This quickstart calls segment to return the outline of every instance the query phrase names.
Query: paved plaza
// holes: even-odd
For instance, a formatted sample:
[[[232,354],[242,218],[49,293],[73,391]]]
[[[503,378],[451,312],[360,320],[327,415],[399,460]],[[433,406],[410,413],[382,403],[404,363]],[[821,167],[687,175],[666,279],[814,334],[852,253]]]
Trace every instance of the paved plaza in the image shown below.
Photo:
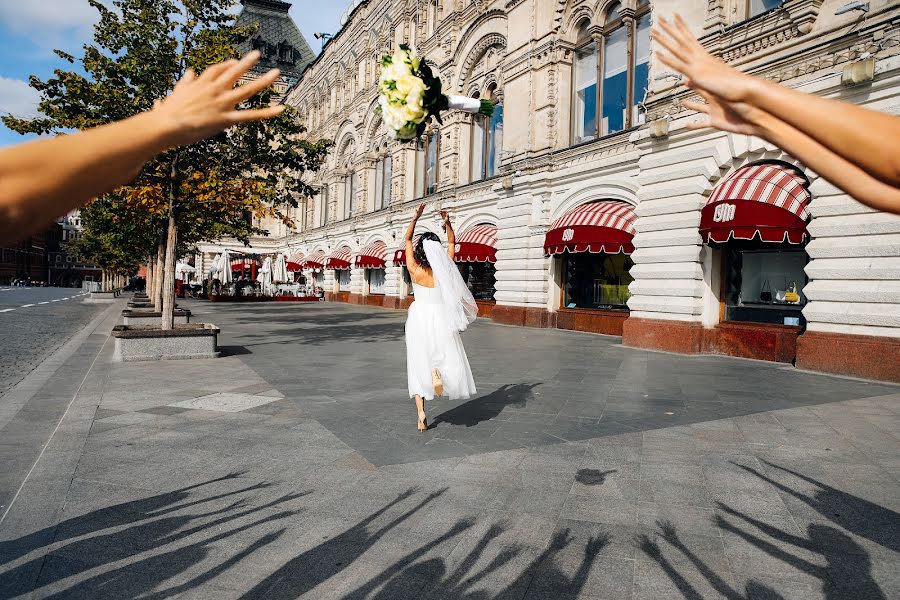
[[[329,303],[214,304],[182,301],[196,319],[221,326],[222,359],[154,363],[113,363],[110,332],[124,303],[98,309],[92,321],[4,397],[15,405],[0,412],[0,598],[399,599],[590,598],[867,599],[900,597],[900,386],[810,374],[782,365],[711,356],[682,356],[624,348],[613,338],[561,331],[505,327],[479,320],[463,336],[479,389],[478,397],[467,401],[436,400],[427,405],[431,430],[418,434],[413,403],[406,398],[404,312]]]

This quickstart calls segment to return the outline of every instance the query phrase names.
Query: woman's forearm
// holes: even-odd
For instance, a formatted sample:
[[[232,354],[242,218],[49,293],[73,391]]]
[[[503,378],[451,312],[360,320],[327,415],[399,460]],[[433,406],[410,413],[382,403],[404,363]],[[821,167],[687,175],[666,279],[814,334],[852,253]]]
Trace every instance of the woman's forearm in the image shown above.
[[[900,187],[900,118],[851,104],[797,91],[782,85],[754,77],[754,82],[749,88],[747,102],[777,117],[789,125],[812,138],[846,160],[856,165],[885,183]]]
[[[859,167],[830,150],[813,138],[774,116],[769,115],[758,125],[761,137],[778,146],[803,163],[831,183],[861,203],[881,211],[900,214],[900,190],[873,177]]]
[[[46,215],[61,215],[94,197],[119,187],[135,177],[145,162],[170,145],[172,130],[151,111],[119,122],[78,133],[30,142],[0,151],[0,240],[8,240],[32,234],[46,227]]]
[[[405,235],[405,241],[410,241],[413,239],[415,228],[417,221],[418,217],[414,216],[409,225],[407,231]]]

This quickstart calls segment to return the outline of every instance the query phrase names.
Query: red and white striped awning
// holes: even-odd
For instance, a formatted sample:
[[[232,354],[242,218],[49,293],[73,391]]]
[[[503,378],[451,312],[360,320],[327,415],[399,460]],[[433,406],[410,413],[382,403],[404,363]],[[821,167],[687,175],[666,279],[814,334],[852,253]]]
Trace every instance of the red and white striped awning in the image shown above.
[[[394,266],[401,267],[406,265],[405,252],[406,249],[405,240],[400,247],[394,251]],[[413,236],[412,243],[415,248],[421,234]]]
[[[317,250],[304,259],[300,264],[302,269],[321,269],[325,262],[326,256],[323,250]]]
[[[705,242],[725,243],[731,239],[748,240],[758,239],[763,242],[801,244],[808,239],[806,226],[811,217],[808,207],[811,197],[806,180],[792,168],[786,165],[769,163],[747,166],[739,169],[717,185],[701,212],[700,233]]]
[[[346,270],[350,269],[351,252],[350,248],[346,246],[342,246],[331,253],[327,258],[325,262],[325,268],[337,270]]]
[[[488,224],[480,224],[467,229],[456,239],[455,250],[455,262],[496,262],[497,226]]]
[[[566,252],[575,253],[585,252],[598,253],[603,252],[612,254],[621,253],[630,254],[635,250],[632,241],[635,231],[634,225],[636,218],[633,206],[625,202],[612,200],[594,202],[581,205],[571,210],[555,221],[546,235],[544,247],[545,255],[549,256]]]
[[[286,261],[286,269],[289,271],[299,271],[302,269],[302,265],[304,258],[304,252],[297,251],[287,256]]]
[[[261,262],[259,258],[244,256],[239,256],[231,259],[230,262],[232,270],[251,269],[253,265],[259,266]]]
[[[387,249],[386,244],[382,241],[374,241],[359,251],[355,259],[355,266],[359,268],[368,268],[373,269],[384,268],[386,263]]]

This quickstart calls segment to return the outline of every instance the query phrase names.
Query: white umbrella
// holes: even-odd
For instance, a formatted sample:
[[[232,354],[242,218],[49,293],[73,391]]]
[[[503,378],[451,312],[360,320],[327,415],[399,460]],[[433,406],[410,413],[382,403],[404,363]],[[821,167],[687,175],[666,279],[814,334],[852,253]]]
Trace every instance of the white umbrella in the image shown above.
[[[219,266],[221,270],[221,275],[220,280],[223,285],[229,285],[232,281],[232,276],[229,252],[226,248],[220,256]]]
[[[285,255],[279,253],[276,259],[272,276],[273,281],[284,282],[288,282],[289,278],[286,265]]]
[[[194,267],[186,263],[176,263],[175,269],[176,277],[181,279],[183,281],[187,280],[184,275],[193,273],[197,270]]]
[[[272,282],[272,264],[271,257],[266,257],[265,261],[260,269],[257,280],[261,285],[264,294],[271,294]]]
[[[215,275],[219,273],[222,269],[221,268],[221,254],[218,254],[213,260],[210,266],[208,273],[210,279],[213,279]]]

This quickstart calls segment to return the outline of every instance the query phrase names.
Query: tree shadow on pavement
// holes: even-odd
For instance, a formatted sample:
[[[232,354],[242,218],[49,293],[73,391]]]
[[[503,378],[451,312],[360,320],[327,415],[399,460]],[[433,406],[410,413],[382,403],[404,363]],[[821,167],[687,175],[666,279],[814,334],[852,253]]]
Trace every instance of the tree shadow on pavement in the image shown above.
[[[470,400],[456,407],[435,416],[432,427],[445,423],[458,426],[473,427],[484,421],[488,421],[500,415],[506,407],[525,408],[529,400],[534,397],[533,390],[543,384],[539,383],[531,384],[510,384],[504,385],[489,394]]]
[[[820,487],[815,496],[806,495],[749,467],[733,463],[786,493],[802,500],[843,529],[822,523],[809,523],[805,538],[782,529],[721,502],[717,503],[716,525],[728,538],[746,543],[791,567],[821,581],[823,597],[829,600],[852,598],[862,600],[883,600],[887,597],[873,577],[871,556],[864,547],[845,532],[849,531],[889,548],[896,540],[889,536],[897,528],[897,514],[888,509],[828,486],[800,473],[769,463],[765,464]],[[782,595],[758,581],[749,581],[742,593],[735,589],[686,546],[670,522],[658,521],[660,537],[690,562],[717,593],[731,600],[782,599]],[[643,535],[637,538],[635,543],[644,553],[658,564],[685,598],[700,599],[703,595],[664,553],[658,543]],[[888,531],[879,536],[858,517],[870,514],[874,521],[872,527],[882,526]],[[815,561],[804,557],[811,554],[819,557]]]

